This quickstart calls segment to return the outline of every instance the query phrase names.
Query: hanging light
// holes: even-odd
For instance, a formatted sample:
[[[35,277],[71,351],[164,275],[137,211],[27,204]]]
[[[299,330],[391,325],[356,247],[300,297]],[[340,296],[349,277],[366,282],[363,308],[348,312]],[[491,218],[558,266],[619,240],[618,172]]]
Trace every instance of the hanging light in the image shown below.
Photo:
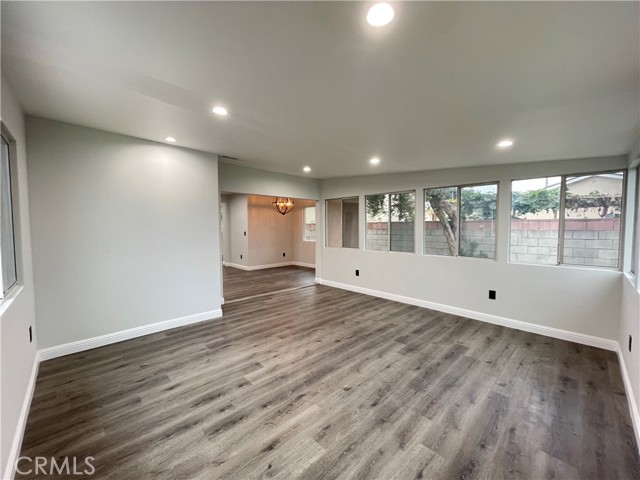
[[[290,198],[280,197],[274,197],[272,204],[275,210],[280,214],[284,215],[288,213],[293,210],[294,204],[294,200]]]

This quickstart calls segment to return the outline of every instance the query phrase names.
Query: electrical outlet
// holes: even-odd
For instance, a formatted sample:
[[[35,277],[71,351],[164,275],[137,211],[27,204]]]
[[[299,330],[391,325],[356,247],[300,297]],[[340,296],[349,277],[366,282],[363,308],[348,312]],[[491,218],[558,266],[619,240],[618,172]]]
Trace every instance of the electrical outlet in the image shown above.
[[[245,230],[244,232],[244,236],[247,236],[247,232]]]
[[[632,350],[632,337],[633,336],[629,335],[628,342],[628,347],[630,353]]]
[[[243,259],[243,255],[241,253],[240,258],[241,259]]]
[[[494,290],[489,290],[489,299],[494,300],[496,299],[496,291]]]
[[[33,339],[32,326],[29,326],[29,342],[32,343]]]
[[[283,252],[282,256],[284,257],[287,255]]]
[[[359,269],[356,269],[355,272],[355,276],[359,276]]]

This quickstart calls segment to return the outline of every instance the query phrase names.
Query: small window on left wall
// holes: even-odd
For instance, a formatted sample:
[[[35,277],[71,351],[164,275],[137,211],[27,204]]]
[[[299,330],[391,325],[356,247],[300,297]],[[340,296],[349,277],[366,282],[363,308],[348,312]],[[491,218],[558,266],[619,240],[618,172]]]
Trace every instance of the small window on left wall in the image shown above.
[[[2,299],[7,294],[12,287],[16,285],[17,281],[13,217],[12,195],[11,182],[11,150],[8,142],[3,135],[1,138],[0,167],[0,261],[2,273],[1,278]]]
[[[305,207],[303,210],[304,224],[303,241],[315,242],[316,238],[316,209],[314,205],[310,207]]]

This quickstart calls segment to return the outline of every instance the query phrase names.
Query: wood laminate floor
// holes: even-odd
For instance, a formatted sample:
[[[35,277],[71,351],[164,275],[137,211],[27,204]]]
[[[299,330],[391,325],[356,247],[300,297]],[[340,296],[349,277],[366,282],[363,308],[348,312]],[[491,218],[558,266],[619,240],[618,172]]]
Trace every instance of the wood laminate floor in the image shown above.
[[[312,286],[281,295],[259,297],[225,306],[221,319],[164,332],[41,363],[21,455],[94,457],[95,478],[106,479],[385,479],[636,479],[640,477],[637,450],[618,362],[615,353],[323,286]]]
[[[315,269],[296,266],[288,266],[250,271],[244,271],[233,267],[225,266],[223,270],[223,286],[225,303],[245,298],[296,288],[310,286],[315,284]]]

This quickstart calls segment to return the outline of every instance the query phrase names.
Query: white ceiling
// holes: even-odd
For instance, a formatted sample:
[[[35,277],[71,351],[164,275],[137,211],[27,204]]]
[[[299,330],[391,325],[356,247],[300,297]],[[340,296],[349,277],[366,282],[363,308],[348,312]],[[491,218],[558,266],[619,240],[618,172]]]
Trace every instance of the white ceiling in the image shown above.
[[[169,135],[178,138],[178,145],[238,157],[248,166],[301,175],[303,165],[310,165],[316,178],[621,154],[629,151],[640,130],[639,2],[394,3],[396,17],[389,26],[375,29],[364,21],[369,3],[335,2],[213,2],[209,3],[165,2],[44,3],[2,2],[2,68],[26,113],[158,141]],[[517,141],[511,151],[497,151],[493,144],[505,136]],[[219,102],[230,109],[228,118],[215,117],[209,109]],[[377,168],[370,167],[367,160],[376,154],[383,161]]]

